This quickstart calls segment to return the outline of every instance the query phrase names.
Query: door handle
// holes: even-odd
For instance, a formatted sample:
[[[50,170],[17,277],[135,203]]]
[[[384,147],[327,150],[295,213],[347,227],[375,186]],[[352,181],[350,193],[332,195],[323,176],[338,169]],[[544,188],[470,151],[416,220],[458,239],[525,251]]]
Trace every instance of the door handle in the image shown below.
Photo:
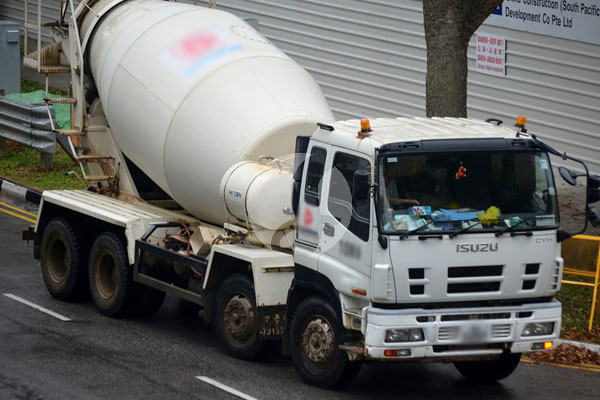
[[[323,233],[328,236],[334,236],[335,232],[335,228],[330,224],[328,223],[324,223],[323,228]]]

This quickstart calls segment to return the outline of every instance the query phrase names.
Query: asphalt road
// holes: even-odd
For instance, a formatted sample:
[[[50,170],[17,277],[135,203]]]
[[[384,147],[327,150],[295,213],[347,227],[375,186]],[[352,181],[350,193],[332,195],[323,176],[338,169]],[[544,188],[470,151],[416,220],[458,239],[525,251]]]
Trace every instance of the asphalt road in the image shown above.
[[[32,256],[32,247],[21,240],[21,233],[30,223],[1,211],[10,209],[0,203],[0,399],[116,399],[120,398],[151,399],[251,399],[391,399],[404,398],[567,399],[600,398],[600,373],[586,370],[521,363],[515,373],[500,383],[491,385],[472,385],[463,380],[451,364],[405,364],[365,365],[354,382],[342,390],[328,391],[307,386],[299,380],[289,358],[274,354],[254,363],[229,358],[221,349],[211,328],[203,325],[195,312],[175,298],[170,298],[156,315],[148,318],[126,319],[109,319],[98,314],[91,302],[67,303],[54,300],[47,292],[42,281],[39,264]],[[70,319],[64,321],[15,300],[5,294],[19,297]],[[0,194],[0,201],[35,213],[35,205],[18,203]],[[240,392],[234,395],[218,387],[219,383]]]

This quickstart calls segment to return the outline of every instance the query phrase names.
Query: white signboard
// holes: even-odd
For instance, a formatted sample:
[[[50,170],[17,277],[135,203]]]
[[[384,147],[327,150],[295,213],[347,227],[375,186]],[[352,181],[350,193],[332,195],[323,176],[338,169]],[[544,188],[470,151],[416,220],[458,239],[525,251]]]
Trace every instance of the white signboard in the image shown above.
[[[484,33],[478,33],[476,40],[476,68],[477,72],[499,76],[505,76],[505,53],[506,43],[505,38]]]
[[[484,24],[496,26],[552,36],[600,45],[600,0],[586,0],[582,1],[568,0],[504,0],[502,4],[487,18]]]

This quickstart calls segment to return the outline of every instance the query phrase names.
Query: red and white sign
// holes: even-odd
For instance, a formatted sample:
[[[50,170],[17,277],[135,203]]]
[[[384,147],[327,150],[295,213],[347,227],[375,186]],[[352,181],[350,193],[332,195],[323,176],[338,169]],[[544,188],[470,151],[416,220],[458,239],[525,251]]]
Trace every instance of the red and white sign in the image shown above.
[[[506,40],[502,37],[491,35],[484,33],[477,33],[476,44],[477,48],[476,53],[476,68],[477,72],[499,76],[505,76],[506,44]]]

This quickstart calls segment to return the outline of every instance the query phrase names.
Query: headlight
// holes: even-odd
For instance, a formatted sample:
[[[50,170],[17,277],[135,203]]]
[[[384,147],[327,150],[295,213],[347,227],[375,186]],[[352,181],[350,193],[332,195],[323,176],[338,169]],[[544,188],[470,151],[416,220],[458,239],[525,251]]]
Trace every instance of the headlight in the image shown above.
[[[522,333],[522,337],[537,336],[550,335],[554,330],[554,322],[546,322],[544,323],[530,323],[525,326]]]
[[[422,328],[417,328],[415,329],[390,329],[386,331],[385,342],[409,342],[424,341],[424,334]]]

